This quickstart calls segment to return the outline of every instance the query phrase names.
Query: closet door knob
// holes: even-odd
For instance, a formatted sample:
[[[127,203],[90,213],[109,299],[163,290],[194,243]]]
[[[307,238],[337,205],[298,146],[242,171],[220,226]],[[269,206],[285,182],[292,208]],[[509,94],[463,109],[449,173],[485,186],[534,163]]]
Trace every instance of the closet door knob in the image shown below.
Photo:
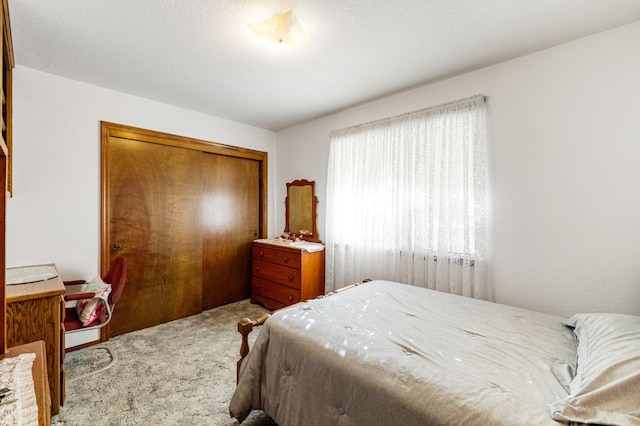
[[[121,247],[122,246],[118,243],[113,243],[111,247],[114,251],[118,251]]]

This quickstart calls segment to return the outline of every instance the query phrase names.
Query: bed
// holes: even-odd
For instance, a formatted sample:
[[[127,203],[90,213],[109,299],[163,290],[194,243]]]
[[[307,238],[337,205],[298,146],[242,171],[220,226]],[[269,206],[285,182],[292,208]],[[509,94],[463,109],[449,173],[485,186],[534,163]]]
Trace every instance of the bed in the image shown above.
[[[230,415],[242,422],[253,409],[263,409],[279,425],[526,425],[558,425],[575,423],[640,425],[640,317],[620,314],[579,314],[567,319],[556,316],[386,281],[372,281],[342,292],[289,307],[273,314],[264,324],[249,354],[241,363],[237,387],[230,403]]]

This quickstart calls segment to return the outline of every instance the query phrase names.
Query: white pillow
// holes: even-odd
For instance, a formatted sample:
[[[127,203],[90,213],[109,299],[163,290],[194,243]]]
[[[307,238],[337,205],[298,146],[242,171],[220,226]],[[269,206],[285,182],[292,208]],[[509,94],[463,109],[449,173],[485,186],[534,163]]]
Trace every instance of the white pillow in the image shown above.
[[[577,363],[577,373],[570,386],[570,395],[552,406],[552,415],[555,420],[612,425],[640,425],[640,317],[631,315],[595,313],[593,314],[577,314],[565,321],[565,325],[572,327],[578,340]]]
[[[93,322],[104,312],[105,308],[104,304],[99,299],[94,298],[90,299],[83,299],[78,301],[76,305],[76,309],[80,320],[83,324],[83,326],[88,326]],[[102,296],[106,299],[110,293],[111,289],[111,286],[103,281],[99,275],[87,283],[86,287],[81,292],[95,292],[97,297]]]

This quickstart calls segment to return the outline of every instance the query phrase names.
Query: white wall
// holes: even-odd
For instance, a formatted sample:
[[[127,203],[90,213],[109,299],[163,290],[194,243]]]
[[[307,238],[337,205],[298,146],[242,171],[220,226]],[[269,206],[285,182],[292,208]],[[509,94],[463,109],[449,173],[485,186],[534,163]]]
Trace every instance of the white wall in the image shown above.
[[[640,314],[640,78],[640,21],[619,28],[373,102],[277,133],[276,231],[284,229],[285,182],[302,178],[315,180],[320,201],[319,224],[321,239],[325,233],[326,175],[329,131],[481,93],[488,95],[491,135],[490,151],[491,171],[491,227],[490,280],[496,302],[564,315],[588,311],[606,311]]]
[[[91,278],[99,273],[100,260],[100,120],[268,152],[269,194],[274,193],[275,171],[275,133],[261,129],[205,115],[18,66],[14,72],[14,150],[13,197],[7,202],[7,266],[12,266],[56,262],[64,279]],[[274,232],[274,206],[271,201],[268,209],[270,235]]]

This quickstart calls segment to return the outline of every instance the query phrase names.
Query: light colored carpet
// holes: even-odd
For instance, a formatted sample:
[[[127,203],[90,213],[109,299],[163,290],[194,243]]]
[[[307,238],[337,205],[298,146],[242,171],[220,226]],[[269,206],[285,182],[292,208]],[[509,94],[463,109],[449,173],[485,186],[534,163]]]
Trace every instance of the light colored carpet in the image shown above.
[[[259,305],[253,305],[247,300],[206,311],[200,314],[112,338],[108,343],[117,353],[119,359],[113,367],[89,378],[67,383],[65,403],[60,412],[53,420],[53,424],[73,426],[94,424],[107,425],[238,425],[237,421],[229,417],[228,404],[235,388],[235,364],[238,358],[241,337],[237,330],[237,321],[245,315],[255,320],[267,311]],[[110,359],[108,352],[103,349],[87,348],[66,354],[65,363],[67,378],[71,379],[107,364]],[[254,411],[242,426],[275,426],[274,422],[261,411]],[[258,329],[251,334],[251,343],[256,339]]]

